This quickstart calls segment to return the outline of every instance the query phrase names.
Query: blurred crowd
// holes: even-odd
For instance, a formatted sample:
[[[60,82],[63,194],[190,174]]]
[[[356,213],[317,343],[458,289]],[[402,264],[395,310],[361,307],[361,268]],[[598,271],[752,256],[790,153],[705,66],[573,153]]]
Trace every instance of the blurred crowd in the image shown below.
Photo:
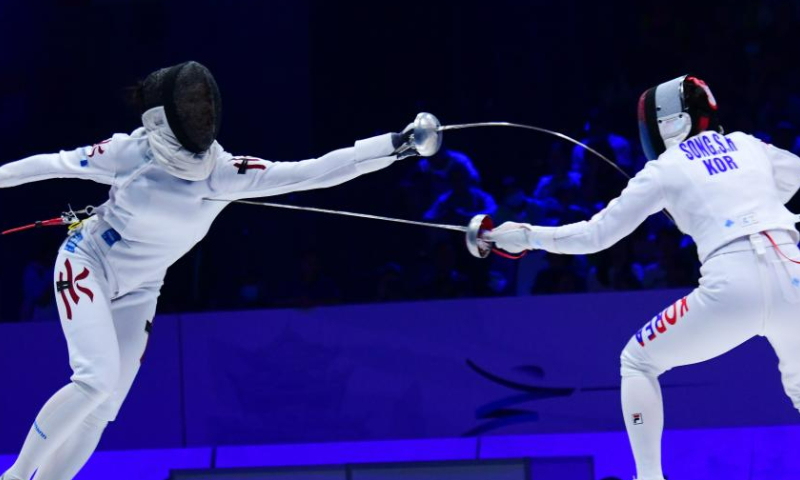
[[[277,49],[278,60],[250,65],[252,75],[240,75],[240,65],[251,60],[239,37],[214,38],[238,47],[209,46],[203,50],[217,71],[229,111],[220,141],[233,152],[275,159],[320,154],[361,137],[365,123],[398,129],[411,112],[426,110],[453,121],[505,120],[532,123],[573,135],[634,176],[645,162],[639,143],[635,108],[642,90],[686,72],[706,79],[720,104],[721,121],[727,131],[743,131],[800,154],[800,69],[793,60],[800,55],[800,3],[784,0],[748,0],[731,9],[697,3],[691,10],[632,0],[618,9],[584,2],[499,2],[496,16],[487,16],[483,3],[437,7],[410,26],[406,38],[381,28],[363,32],[372,19],[394,14],[393,7],[378,2],[341,14],[342,5],[311,0],[308,9],[258,32],[299,42],[296,49]],[[310,307],[335,304],[692,287],[700,275],[694,244],[661,214],[652,215],[637,231],[605,252],[587,256],[558,256],[536,251],[517,261],[494,256],[482,261],[468,255],[461,234],[425,228],[236,205],[226,209],[205,240],[169,271],[159,304],[160,312],[232,309]],[[452,132],[436,157],[401,161],[387,170],[327,191],[289,195],[276,201],[464,226],[475,214],[490,213],[496,224],[509,221],[555,226],[589,219],[620,193],[628,180],[592,155],[566,142],[530,132],[497,130]],[[8,136],[2,161],[100,139],[139,119],[102,103],[114,97],[114,89],[159,63],[192,57],[198,46],[172,31],[186,24],[166,21],[154,31],[149,16],[114,15],[125,23],[92,22],[109,41],[99,43],[70,27],[88,14],[106,18],[88,2],[62,2],[60,11],[75,21],[53,16],[32,39],[5,53],[15,66],[0,72],[0,134]],[[4,321],[56,319],[51,269],[62,234],[42,231],[5,239],[0,254],[5,270],[0,282],[0,312]],[[51,215],[66,202],[95,202],[107,193],[98,187],[53,182],[48,186],[25,186],[3,194],[3,221],[9,226]],[[397,57],[385,51],[405,51],[408,39],[436,30],[443,40],[441,54],[416,57],[415,72],[434,72],[428,82],[398,74]],[[217,14],[257,22],[282,18],[279,11],[245,17],[221,3]],[[363,57],[377,62],[370,75],[341,75],[341,71],[358,71]],[[184,10],[164,1],[165,19]],[[114,9],[136,12],[134,2],[115,2]],[[117,51],[135,49],[124,63],[117,61]],[[250,106],[270,98],[268,113]],[[352,29],[327,19],[337,13]],[[0,28],[0,35],[22,35],[23,31]],[[69,69],[101,72],[85,78]],[[77,81],[60,88],[55,76]],[[40,21],[34,7],[22,5],[26,13]],[[59,63],[38,62],[45,58],[70,58]],[[87,97],[98,103],[91,109],[84,108]],[[800,212],[796,198],[788,208]]]
[[[327,241],[299,241],[287,275],[275,277],[264,273],[270,270],[249,254],[225,259],[226,267],[235,273],[225,276],[226,288],[214,283],[215,274],[195,276],[193,285],[181,285],[182,296],[174,303],[167,297],[167,308],[184,309],[192,297],[196,305],[220,308],[310,307],[348,302],[382,302],[473,297],[553,294],[689,287],[697,283],[699,266],[692,238],[682,234],[664,214],[653,215],[630,236],[602,253],[585,256],[556,255],[535,251],[518,261],[494,256],[482,261],[467,256],[463,237],[452,232],[395,225],[382,225],[383,234],[392,236],[372,245],[384,254],[346,259],[344,269]],[[386,189],[388,196],[374,199],[375,203],[400,213],[405,218],[455,225],[466,225],[475,214],[491,214],[496,224],[507,221],[554,226],[588,220],[624,189],[628,179],[580,147],[555,138],[540,158],[532,154],[524,175],[503,174],[496,185],[486,186],[477,163],[467,153],[446,148],[434,157],[417,159],[401,165],[398,184]],[[592,110],[581,141],[609,158],[631,176],[645,164],[638,140],[609,130],[606,116],[596,108]],[[24,268],[20,318],[29,320],[57,318],[51,287],[52,269],[48,261],[33,260]],[[799,118],[778,116],[769,129],[755,130],[757,136],[800,154]],[[193,255],[190,268],[202,272],[201,262],[214,251],[204,254],[202,249]],[[385,252],[394,252],[398,257],[386,262]],[[42,251],[38,257],[49,259],[51,252]],[[393,241],[407,245],[391,249]],[[335,228],[337,219],[325,218]],[[244,229],[239,233],[247,239],[249,233]]]

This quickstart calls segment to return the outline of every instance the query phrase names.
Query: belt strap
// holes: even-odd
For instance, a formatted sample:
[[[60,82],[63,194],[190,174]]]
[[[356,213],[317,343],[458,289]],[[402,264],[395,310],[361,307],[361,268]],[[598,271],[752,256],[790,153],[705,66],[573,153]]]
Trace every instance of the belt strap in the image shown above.
[[[764,240],[764,238],[761,233],[756,233],[749,236],[751,244],[758,255],[761,256],[765,255],[766,251],[766,246]]]

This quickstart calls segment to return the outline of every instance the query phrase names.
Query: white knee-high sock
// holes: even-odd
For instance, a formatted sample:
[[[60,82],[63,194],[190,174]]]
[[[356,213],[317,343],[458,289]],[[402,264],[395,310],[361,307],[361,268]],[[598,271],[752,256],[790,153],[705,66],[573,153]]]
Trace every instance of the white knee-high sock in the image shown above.
[[[83,389],[74,383],[70,383],[51,397],[41,410],[29,432],[20,454],[14,464],[5,474],[4,480],[29,480],[37,468],[45,463],[49,456],[54,452],[73,434],[88,415],[93,412],[104,399],[102,395],[87,394]]]
[[[622,380],[621,396],[623,413],[625,418],[625,423],[636,464],[638,480],[663,480],[663,475],[661,461],[661,441],[664,424],[663,404],[660,386],[657,378],[650,376],[624,376]]]
[[[52,454],[48,457],[44,464],[38,468],[34,480],[70,480],[74,478],[91,456],[95,450],[108,423],[93,416],[89,415],[72,435]]]

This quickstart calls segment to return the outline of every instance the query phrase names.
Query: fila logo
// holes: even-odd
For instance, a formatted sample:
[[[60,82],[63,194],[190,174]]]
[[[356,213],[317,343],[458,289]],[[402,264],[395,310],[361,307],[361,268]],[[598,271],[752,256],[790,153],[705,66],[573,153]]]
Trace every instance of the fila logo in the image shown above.
[[[634,413],[632,416],[633,421],[633,425],[642,425],[643,423],[643,418],[641,413]]]

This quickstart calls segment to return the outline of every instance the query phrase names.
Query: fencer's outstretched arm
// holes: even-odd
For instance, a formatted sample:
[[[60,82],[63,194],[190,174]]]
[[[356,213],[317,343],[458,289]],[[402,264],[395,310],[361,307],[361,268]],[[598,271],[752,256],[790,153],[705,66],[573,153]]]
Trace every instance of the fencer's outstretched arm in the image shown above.
[[[116,174],[115,160],[118,156],[115,150],[118,145],[123,145],[127,142],[114,142],[128,135],[116,135],[110,139],[92,146],[83,147],[73,150],[50,154],[39,154],[0,166],[0,187],[11,187],[27,183],[56,178],[74,178],[91,180],[103,184],[112,185]]]
[[[387,167],[398,159],[395,155],[397,136],[393,134],[387,134],[355,142],[354,146],[333,151],[319,158],[295,162],[272,162],[252,157],[228,157],[217,166],[211,177],[211,187],[214,192],[213,198],[218,198],[234,200],[277,195],[297,191],[326,188],[344,183],[361,175],[379,170]]]
[[[648,216],[663,209],[665,203],[658,177],[658,168],[654,162],[649,162],[629,183],[620,196],[610,202],[606,208],[596,214],[589,220],[558,227],[544,227],[508,222],[486,234],[485,238],[504,250],[514,253],[532,249],[541,249],[552,253],[567,254],[591,254],[608,248],[635,230]]]

